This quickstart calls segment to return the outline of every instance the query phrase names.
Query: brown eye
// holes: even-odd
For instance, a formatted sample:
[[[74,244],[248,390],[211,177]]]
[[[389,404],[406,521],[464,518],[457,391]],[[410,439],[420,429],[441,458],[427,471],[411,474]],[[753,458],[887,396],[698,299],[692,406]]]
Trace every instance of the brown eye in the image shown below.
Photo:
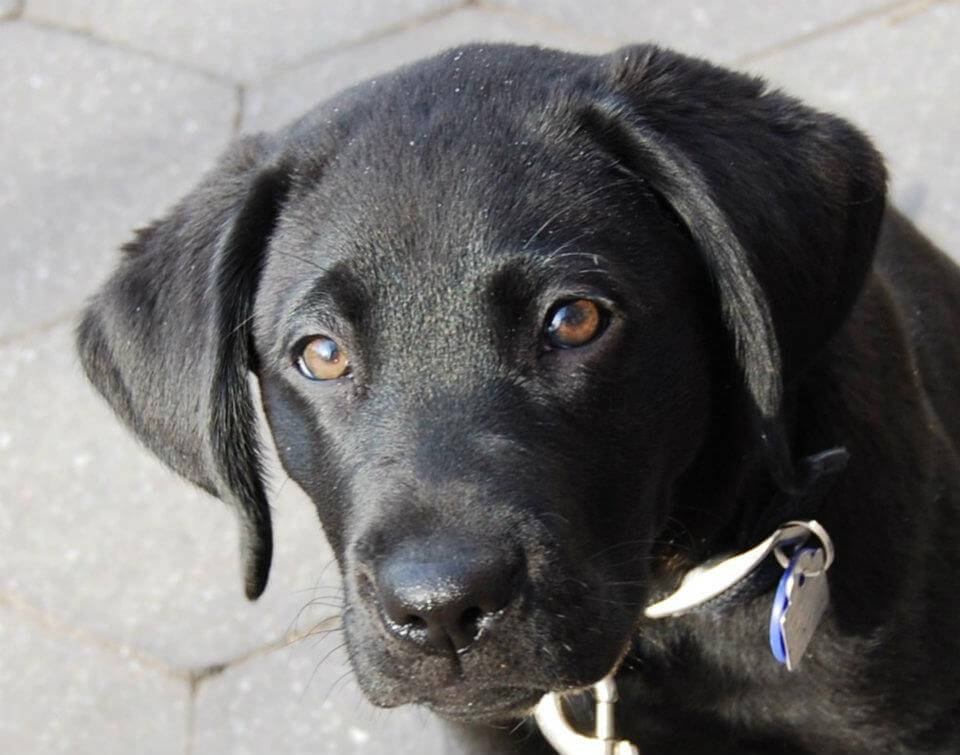
[[[605,323],[605,313],[595,302],[585,299],[578,299],[572,301],[564,302],[555,307],[547,317],[546,335],[549,345],[558,348],[573,348],[587,344],[599,335]]]
[[[298,369],[306,377],[313,380],[331,380],[343,377],[348,374],[350,369],[349,362],[346,352],[331,338],[324,336],[318,336],[307,342],[296,361]]]

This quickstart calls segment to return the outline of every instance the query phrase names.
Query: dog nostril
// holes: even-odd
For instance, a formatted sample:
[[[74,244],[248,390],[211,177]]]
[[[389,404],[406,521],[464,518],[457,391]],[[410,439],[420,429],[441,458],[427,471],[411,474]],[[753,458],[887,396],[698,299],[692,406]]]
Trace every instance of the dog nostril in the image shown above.
[[[483,614],[479,607],[471,607],[464,611],[459,620],[459,625],[462,637],[466,638],[470,641],[474,640],[479,636],[481,629],[481,621]]]
[[[477,641],[511,602],[523,571],[523,561],[519,555],[498,545],[437,537],[419,539],[405,543],[380,561],[375,574],[377,600],[385,628],[399,638],[412,642],[426,650],[439,653],[460,652]]]

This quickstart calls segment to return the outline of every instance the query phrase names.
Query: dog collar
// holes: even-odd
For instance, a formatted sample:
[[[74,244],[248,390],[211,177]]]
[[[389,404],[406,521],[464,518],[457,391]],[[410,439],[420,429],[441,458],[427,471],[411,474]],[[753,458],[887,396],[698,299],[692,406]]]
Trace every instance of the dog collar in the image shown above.
[[[794,482],[777,492],[769,503],[754,532],[758,535],[767,532],[771,533],[750,549],[734,555],[726,555],[712,559],[688,572],[675,592],[648,606],[645,610],[646,617],[656,619],[680,615],[711,602],[716,607],[765,593],[783,576],[767,558],[773,551],[783,569],[788,569],[788,560],[782,553],[781,546],[793,545],[813,535],[819,540],[825,570],[833,561],[833,545],[825,530],[812,516],[845,468],[850,455],[844,447],[836,447],[798,459]],[[803,569],[811,571],[808,563]]]
[[[784,568],[788,567],[789,559],[784,555],[781,547],[806,541],[811,534],[818,538],[824,551],[824,572],[834,560],[834,552],[832,541],[824,528],[816,520],[788,522],[780,526],[765,539],[750,549],[735,555],[713,559],[687,572],[677,590],[666,597],[646,607],[644,613],[647,618],[657,619],[681,615],[718,597],[739,584],[752,573],[771,553],[775,553],[778,561]]]
[[[812,520],[785,522],[754,547],[734,555],[715,559],[689,571],[673,593],[647,606],[644,613],[647,618],[659,619],[677,616],[715,600],[747,579],[772,553],[783,569],[771,610],[770,629],[770,645],[773,656],[791,672],[798,666],[829,601],[826,573],[835,556],[832,540],[821,524]],[[562,755],[639,755],[639,749],[628,740],[616,740],[614,726],[614,705],[618,697],[612,672],[592,687],[595,704],[595,736],[586,736],[576,731],[565,719],[560,693],[548,693],[540,700],[534,715],[540,730],[551,746]],[[811,547],[807,545],[812,536],[818,543]]]

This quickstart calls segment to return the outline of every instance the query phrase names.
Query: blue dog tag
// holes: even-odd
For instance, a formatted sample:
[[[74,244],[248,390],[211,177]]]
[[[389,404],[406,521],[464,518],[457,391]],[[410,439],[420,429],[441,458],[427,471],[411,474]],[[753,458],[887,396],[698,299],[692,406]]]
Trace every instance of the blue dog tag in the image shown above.
[[[769,632],[771,649],[775,658],[791,671],[797,668],[829,603],[829,589],[825,571],[826,557],[823,548],[799,547],[792,556],[779,582],[772,608]]]

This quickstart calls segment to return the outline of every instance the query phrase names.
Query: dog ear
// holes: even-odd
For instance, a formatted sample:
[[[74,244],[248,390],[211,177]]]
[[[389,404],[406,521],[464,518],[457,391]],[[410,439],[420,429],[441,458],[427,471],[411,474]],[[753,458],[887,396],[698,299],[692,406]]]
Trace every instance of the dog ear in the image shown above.
[[[865,136],[841,119],[814,110],[766,86],[763,81],[652,46],[624,48],[604,60],[604,91],[583,113],[587,126],[612,148],[624,168],[644,182],[670,206],[700,250],[717,289],[725,327],[733,337],[737,360],[756,411],[757,429],[773,475],[784,489],[798,493],[808,483],[797,477],[780,419],[784,387],[807,366],[849,313],[868,273],[884,208],[886,176],[882,160]]]
[[[247,380],[248,370],[255,367],[250,346],[253,299],[263,261],[263,255],[289,187],[288,171],[272,156],[272,146],[266,137],[248,137],[235,143],[211,172],[165,218],[138,232],[134,241],[125,246],[119,267],[86,309],[77,332],[78,351],[87,376],[142,442],[175,471],[230,504],[239,515],[246,595],[253,600],[265,589],[272,553],[271,518],[263,486],[255,413]]]

